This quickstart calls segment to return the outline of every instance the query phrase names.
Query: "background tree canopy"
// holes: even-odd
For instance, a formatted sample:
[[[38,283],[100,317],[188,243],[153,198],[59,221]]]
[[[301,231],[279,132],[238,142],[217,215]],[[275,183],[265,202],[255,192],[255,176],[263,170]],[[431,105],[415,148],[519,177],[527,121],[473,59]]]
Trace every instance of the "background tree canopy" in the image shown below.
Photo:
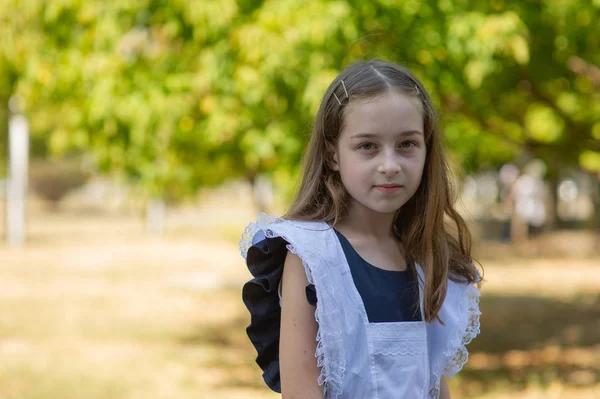
[[[592,171],[600,171],[600,24],[600,2],[596,0],[572,1],[532,0],[524,1],[414,0],[280,1],[224,0],[146,0],[114,2],[91,0],[3,0],[0,9],[0,116],[4,138],[7,124],[9,98],[19,98],[31,123],[34,155],[91,154],[102,171],[117,174],[143,189],[148,196],[176,200],[231,177],[255,178],[258,174],[269,173],[279,185],[292,187],[316,109],[325,89],[341,68],[357,59],[383,58],[406,65],[423,81],[440,109],[452,153],[467,171],[538,157],[546,161],[551,178],[563,167],[578,165]]]

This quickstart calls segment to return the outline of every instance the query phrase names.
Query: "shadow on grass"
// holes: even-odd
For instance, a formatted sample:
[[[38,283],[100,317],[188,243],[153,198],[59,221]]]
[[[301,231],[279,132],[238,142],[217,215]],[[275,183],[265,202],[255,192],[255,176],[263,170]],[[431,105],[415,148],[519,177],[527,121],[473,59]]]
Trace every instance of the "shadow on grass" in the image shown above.
[[[261,378],[262,372],[255,361],[256,353],[246,334],[246,328],[249,322],[249,316],[237,315],[217,324],[197,326],[191,329],[189,334],[180,336],[177,340],[177,344],[189,347],[202,347],[209,348],[207,357],[201,366],[202,367],[220,371],[228,377],[214,386],[220,389],[237,388],[258,389],[266,392],[269,390]]]
[[[600,295],[592,296],[584,296],[568,302],[550,298],[527,296],[498,296],[484,294],[481,299],[480,306],[482,313],[480,320],[482,332],[469,346],[470,351],[498,354],[513,350],[533,350],[543,348],[550,345],[565,347],[590,347],[600,344]]]
[[[460,397],[467,397],[497,390],[503,387],[510,391],[524,389],[529,386],[541,386],[546,387],[557,382],[562,385],[584,387],[593,386],[600,381],[599,359],[600,355],[600,295],[583,296],[571,301],[563,301],[559,299],[528,296],[509,296],[483,295],[480,304],[482,315],[480,319],[482,332],[468,347],[470,354],[470,361],[459,374],[459,383],[455,385]]]
[[[189,334],[178,337],[178,343],[182,345],[190,345],[194,346],[200,344],[213,346],[219,348],[247,347],[250,343],[245,331],[249,323],[249,317],[241,316],[238,315],[226,321],[216,324],[211,324],[193,328]]]

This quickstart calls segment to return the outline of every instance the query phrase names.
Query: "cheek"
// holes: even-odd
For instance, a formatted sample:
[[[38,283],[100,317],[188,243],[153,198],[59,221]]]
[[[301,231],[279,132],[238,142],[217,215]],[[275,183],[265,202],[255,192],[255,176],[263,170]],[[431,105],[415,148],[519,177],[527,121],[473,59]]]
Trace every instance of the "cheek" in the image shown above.
[[[423,176],[425,173],[426,163],[426,159],[425,154],[423,157],[419,159],[419,161],[416,166],[416,176],[418,177],[419,185],[421,184],[423,180]]]
[[[415,167],[421,170],[422,171],[424,170],[426,162],[426,152],[424,149],[423,152],[422,150],[416,158],[415,156]]]
[[[411,159],[410,160],[409,166],[410,170],[410,174],[412,175],[415,180],[421,180],[423,175],[425,172],[425,155],[415,157]]]
[[[357,154],[348,154],[343,161],[342,167],[346,174],[347,178],[355,180],[369,173],[373,169],[373,165],[367,160]]]
[[[352,151],[347,150],[338,151],[339,166],[343,169],[348,170],[356,169],[357,164],[359,164],[359,160],[356,153]]]

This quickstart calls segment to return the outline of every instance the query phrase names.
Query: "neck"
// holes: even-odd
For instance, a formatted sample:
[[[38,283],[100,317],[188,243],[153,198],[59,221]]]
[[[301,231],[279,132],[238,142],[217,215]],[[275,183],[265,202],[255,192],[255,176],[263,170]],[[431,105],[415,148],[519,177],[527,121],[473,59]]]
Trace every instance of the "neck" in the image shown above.
[[[396,213],[378,213],[366,208],[354,202],[349,207],[346,216],[342,218],[336,227],[340,230],[348,231],[366,238],[381,239],[388,239],[395,236],[394,234],[393,225]]]

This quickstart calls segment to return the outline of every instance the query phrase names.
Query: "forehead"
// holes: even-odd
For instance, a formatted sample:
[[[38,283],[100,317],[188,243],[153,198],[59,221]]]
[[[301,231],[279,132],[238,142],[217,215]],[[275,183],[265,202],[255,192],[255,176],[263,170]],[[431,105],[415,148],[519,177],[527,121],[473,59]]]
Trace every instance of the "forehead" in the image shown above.
[[[347,106],[344,113],[344,125],[341,134],[343,136],[348,136],[357,133],[394,134],[403,131],[418,131],[423,132],[423,114],[421,102],[417,97],[407,95],[396,92],[389,92],[373,98],[365,99],[353,99]]]

